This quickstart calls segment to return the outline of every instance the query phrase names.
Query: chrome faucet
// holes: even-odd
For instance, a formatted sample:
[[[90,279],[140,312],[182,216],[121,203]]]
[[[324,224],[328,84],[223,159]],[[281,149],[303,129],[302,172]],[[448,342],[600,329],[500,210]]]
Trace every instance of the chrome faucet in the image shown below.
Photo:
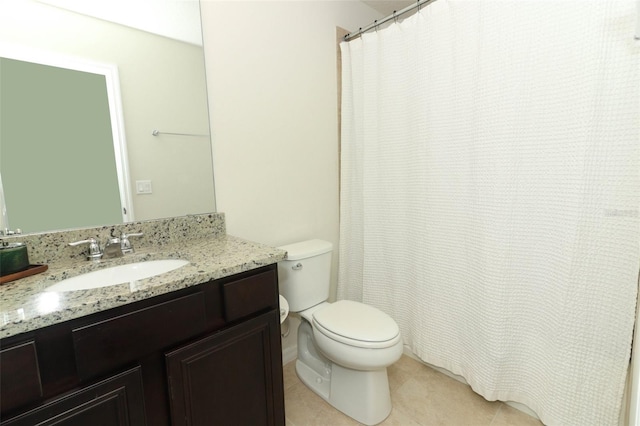
[[[0,230],[0,236],[7,236],[23,234],[20,228],[14,229],[16,230],[11,230],[8,228],[4,228],[4,230]]]
[[[123,254],[131,253],[135,252],[133,246],[129,240],[129,237],[138,237],[144,235],[142,232],[137,233],[125,234],[124,231],[121,235],[120,240],[121,250]]]
[[[113,258],[122,257],[123,255],[120,238],[113,236],[113,229],[111,236],[105,245],[103,253],[103,257],[108,259],[109,258]]]
[[[77,246],[83,244],[87,244],[89,245],[88,249],[86,253],[87,260],[98,260],[102,258],[103,254],[100,248],[98,241],[94,238],[90,238],[88,239],[69,243],[70,246]]]
[[[113,236],[115,231],[112,229],[110,237],[105,245],[104,250],[101,250],[99,242],[95,238],[91,238],[84,240],[69,243],[70,246],[77,246],[83,244],[88,244],[88,249],[86,253],[87,260],[98,260],[104,257],[106,259],[122,257],[124,254],[133,253],[134,249],[129,239],[131,237],[143,236],[143,232],[127,234],[122,233],[120,237]]]

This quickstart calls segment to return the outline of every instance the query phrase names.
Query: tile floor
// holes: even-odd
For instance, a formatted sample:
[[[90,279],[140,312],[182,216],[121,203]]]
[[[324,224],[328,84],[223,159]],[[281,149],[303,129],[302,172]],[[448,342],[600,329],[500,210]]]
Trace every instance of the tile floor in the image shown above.
[[[475,393],[467,386],[403,354],[401,359],[388,369],[393,408],[391,414],[381,425],[420,426],[444,425],[449,426],[542,426],[541,422],[534,418],[501,402],[489,402]],[[284,365],[285,409],[287,426],[310,426],[314,425],[341,426],[360,425],[356,421],[339,412],[310,390],[299,380],[295,372],[295,361]]]

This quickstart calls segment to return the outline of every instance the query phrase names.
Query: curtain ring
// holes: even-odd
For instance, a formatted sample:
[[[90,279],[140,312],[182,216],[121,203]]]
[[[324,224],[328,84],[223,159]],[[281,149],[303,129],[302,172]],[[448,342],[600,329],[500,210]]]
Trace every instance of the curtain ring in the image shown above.
[[[421,5],[420,0],[417,0],[417,4],[418,12],[419,13],[421,9]]]
[[[398,24],[397,23],[397,20],[398,18],[396,14],[396,10],[393,11],[393,15],[394,23]]]
[[[377,22],[379,21],[375,20],[374,21],[374,26],[376,33],[378,30],[378,24]]]

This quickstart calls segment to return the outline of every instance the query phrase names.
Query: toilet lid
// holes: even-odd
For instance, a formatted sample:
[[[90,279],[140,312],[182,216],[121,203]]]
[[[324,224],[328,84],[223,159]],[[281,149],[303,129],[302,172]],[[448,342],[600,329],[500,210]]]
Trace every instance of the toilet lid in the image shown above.
[[[399,328],[395,321],[385,313],[373,307],[357,302],[345,300],[341,300],[315,312],[312,318],[320,331],[325,330],[340,337],[355,341],[374,343],[381,342],[386,342],[395,339],[399,334]]]

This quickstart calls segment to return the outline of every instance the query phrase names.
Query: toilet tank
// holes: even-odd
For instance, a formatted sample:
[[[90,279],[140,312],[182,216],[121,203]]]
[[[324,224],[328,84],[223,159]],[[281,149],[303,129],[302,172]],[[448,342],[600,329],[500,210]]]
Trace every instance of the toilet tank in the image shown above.
[[[322,240],[315,239],[278,247],[287,251],[287,259],[278,263],[278,272],[280,293],[288,301],[291,312],[299,312],[323,302],[327,300],[329,296],[332,243]]]

